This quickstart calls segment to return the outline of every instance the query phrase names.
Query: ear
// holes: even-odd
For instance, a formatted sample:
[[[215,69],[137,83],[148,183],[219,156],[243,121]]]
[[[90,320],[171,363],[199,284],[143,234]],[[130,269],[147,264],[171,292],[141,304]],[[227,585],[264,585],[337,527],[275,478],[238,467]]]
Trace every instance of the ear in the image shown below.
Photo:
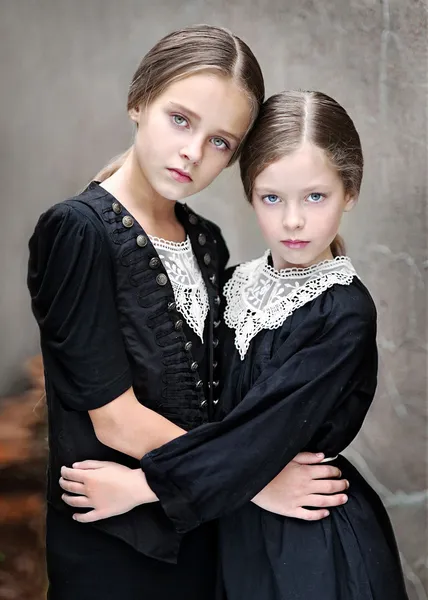
[[[131,120],[135,122],[138,126],[141,115],[141,111],[140,106],[136,106],[138,107],[132,108],[128,111],[128,114]]]
[[[345,203],[344,212],[348,212],[352,210],[356,204],[358,200],[358,194],[348,193],[345,196]]]

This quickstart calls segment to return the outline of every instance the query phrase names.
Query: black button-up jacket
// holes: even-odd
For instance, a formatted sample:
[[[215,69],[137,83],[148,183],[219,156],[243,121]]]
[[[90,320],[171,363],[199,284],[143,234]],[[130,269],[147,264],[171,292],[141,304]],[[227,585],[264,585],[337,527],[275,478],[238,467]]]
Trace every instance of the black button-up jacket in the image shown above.
[[[218,227],[197,215],[185,205],[176,204],[176,215],[188,234],[208,291],[210,307],[205,326],[203,343],[178,313],[170,280],[146,232],[117,200],[94,181],[81,195],[55,205],[41,216],[31,239],[28,279],[33,311],[40,328],[49,418],[49,440],[50,446],[48,500],[54,508],[70,514],[75,511],[61,501],[60,467],[84,459],[112,460],[137,469],[139,462],[101,444],[96,438],[88,412],[112,401],[132,386],[139,401],[188,431],[209,420],[216,404],[216,335],[221,307],[220,284],[229,254]],[[120,516],[98,522],[93,525],[120,538],[148,556],[175,563],[181,539],[159,505],[146,505]]]

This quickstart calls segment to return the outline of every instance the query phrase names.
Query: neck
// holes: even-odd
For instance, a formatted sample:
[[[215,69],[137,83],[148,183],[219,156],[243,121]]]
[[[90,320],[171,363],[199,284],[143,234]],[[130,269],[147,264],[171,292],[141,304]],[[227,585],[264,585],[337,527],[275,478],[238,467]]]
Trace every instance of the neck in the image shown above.
[[[176,222],[175,211],[175,201],[168,200],[157,193],[150,184],[139,166],[134,150],[133,148],[122,166],[110,177],[100,185],[118,199],[130,212],[135,214],[144,213],[146,219],[160,223],[164,222],[167,223]]]

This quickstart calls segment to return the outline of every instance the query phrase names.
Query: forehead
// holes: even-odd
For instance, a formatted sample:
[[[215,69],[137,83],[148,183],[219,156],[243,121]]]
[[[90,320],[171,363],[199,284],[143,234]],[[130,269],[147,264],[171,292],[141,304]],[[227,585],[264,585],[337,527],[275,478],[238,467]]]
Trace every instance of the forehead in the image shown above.
[[[170,84],[155,101],[155,104],[178,104],[199,116],[202,124],[210,128],[226,130],[235,135],[242,136],[250,125],[251,117],[251,104],[247,94],[230,78],[212,73],[203,72],[188,76]]]
[[[329,186],[342,183],[340,177],[337,171],[331,164],[325,152],[311,143],[305,142],[295,151],[271,164],[262,171],[256,179],[255,184],[257,187],[265,185],[280,187],[281,189],[300,190],[307,188],[314,184]]]

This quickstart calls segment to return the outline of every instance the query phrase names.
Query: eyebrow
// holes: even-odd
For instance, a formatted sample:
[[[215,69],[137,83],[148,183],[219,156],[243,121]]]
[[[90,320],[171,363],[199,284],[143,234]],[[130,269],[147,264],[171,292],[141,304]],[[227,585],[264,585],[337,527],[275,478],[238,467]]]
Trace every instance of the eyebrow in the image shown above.
[[[315,183],[315,184],[308,187],[302,190],[300,190],[304,193],[308,193],[308,192],[320,189],[321,190],[327,190],[331,188],[331,184],[319,183]]]
[[[271,194],[278,195],[281,193],[275,191],[274,188],[262,187],[254,186],[254,191],[258,193]]]
[[[325,184],[316,184],[300,190],[300,192],[305,194],[309,192],[313,192],[315,190],[328,191],[332,186]],[[261,187],[255,186],[254,189],[257,193],[269,193],[274,194],[279,196],[280,192],[276,192],[274,187],[270,187],[262,186]]]
[[[171,109],[175,109],[179,111],[187,114],[195,120],[199,122],[202,119],[199,115],[190,109],[182,105],[175,102],[169,102]],[[225,130],[217,130],[220,135],[231,138],[238,144],[240,143],[243,136],[241,138]]]

